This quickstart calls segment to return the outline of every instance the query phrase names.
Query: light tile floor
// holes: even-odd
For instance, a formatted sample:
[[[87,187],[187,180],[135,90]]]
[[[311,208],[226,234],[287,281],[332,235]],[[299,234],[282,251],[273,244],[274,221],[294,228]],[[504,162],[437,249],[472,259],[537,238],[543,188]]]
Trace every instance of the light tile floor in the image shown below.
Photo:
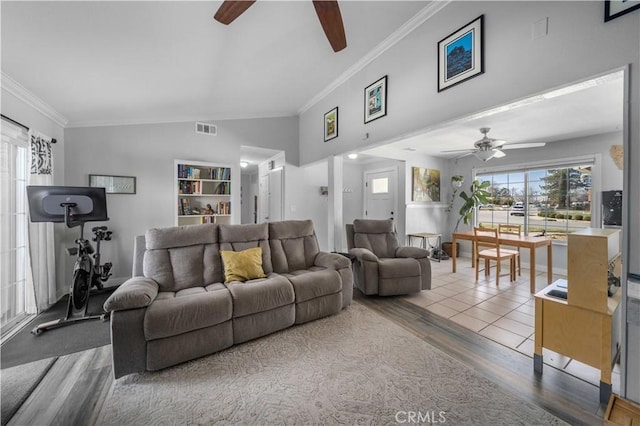
[[[523,268],[521,274],[515,282],[509,282],[508,264],[501,269],[507,273],[501,276],[499,286],[495,282],[495,268],[492,268],[490,276],[486,278],[481,271],[478,282],[475,281],[475,273],[469,258],[457,258],[457,273],[451,273],[451,260],[431,263],[432,269],[432,289],[403,297],[408,301],[422,307],[439,316],[444,317],[481,335],[533,358],[535,317],[534,298],[530,292],[529,279],[529,270]],[[543,358],[545,363],[598,386],[600,379],[600,370],[543,348]],[[542,271],[536,275],[536,292],[547,286],[546,272]],[[618,391],[620,382],[619,366],[615,365],[612,377],[614,393]],[[554,275],[553,280],[567,277]]]

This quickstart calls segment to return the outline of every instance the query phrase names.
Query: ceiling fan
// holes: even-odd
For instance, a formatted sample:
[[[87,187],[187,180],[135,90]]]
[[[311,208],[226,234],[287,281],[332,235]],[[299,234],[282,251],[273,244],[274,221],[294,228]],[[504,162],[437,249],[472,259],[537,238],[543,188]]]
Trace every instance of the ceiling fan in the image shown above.
[[[316,13],[328,40],[335,52],[339,52],[346,47],[346,38],[340,10],[337,0],[313,0]],[[220,7],[214,16],[214,19],[228,26],[232,22],[248,9],[256,0],[241,0],[237,1],[227,0]]]
[[[470,155],[475,155],[479,160],[487,161],[493,158],[501,158],[507,155],[502,151],[508,149],[528,148],[541,147],[547,144],[543,142],[535,143],[530,143],[508,144],[507,141],[491,138],[490,139],[487,135],[491,128],[479,128],[483,136],[480,140],[474,142],[474,149],[453,150],[445,151],[441,151],[444,153],[452,153],[459,152],[463,154],[455,158],[458,159]]]

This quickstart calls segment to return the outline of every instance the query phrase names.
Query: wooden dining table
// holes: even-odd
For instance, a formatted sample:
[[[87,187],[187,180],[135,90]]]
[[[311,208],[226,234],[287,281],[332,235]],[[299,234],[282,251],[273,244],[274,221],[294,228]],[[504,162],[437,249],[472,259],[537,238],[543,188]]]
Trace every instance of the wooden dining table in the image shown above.
[[[507,234],[501,234],[499,237],[499,243],[508,246],[513,246],[525,248],[529,248],[530,254],[530,292],[535,294],[536,258],[536,249],[539,247],[547,247],[547,281],[549,285],[552,281],[552,239],[541,236],[522,236]],[[475,243],[475,236],[472,230],[465,232],[456,232],[452,234],[452,272],[456,273],[456,240],[466,240]],[[475,268],[475,254],[472,249],[472,264]]]

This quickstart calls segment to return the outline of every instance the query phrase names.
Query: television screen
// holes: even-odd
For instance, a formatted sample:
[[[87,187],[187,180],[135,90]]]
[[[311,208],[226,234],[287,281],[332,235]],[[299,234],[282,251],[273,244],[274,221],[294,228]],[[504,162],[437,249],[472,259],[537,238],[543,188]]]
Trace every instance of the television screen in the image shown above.
[[[46,186],[27,186],[27,192],[30,214],[30,218],[32,222],[65,222],[65,207],[61,204],[66,203],[74,203],[75,205],[70,210],[72,221],[90,222],[91,221],[105,221],[109,220],[107,215],[106,194],[104,188],[88,187]]]

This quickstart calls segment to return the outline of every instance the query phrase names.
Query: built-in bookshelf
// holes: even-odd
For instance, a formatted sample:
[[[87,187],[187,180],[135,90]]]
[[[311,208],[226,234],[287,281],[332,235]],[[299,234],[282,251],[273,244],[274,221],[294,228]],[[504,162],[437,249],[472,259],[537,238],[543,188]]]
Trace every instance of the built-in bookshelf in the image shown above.
[[[207,223],[231,223],[231,185],[232,179],[230,166],[200,162],[176,160],[174,167],[176,186],[176,196],[177,204],[175,225],[185,225]]]

